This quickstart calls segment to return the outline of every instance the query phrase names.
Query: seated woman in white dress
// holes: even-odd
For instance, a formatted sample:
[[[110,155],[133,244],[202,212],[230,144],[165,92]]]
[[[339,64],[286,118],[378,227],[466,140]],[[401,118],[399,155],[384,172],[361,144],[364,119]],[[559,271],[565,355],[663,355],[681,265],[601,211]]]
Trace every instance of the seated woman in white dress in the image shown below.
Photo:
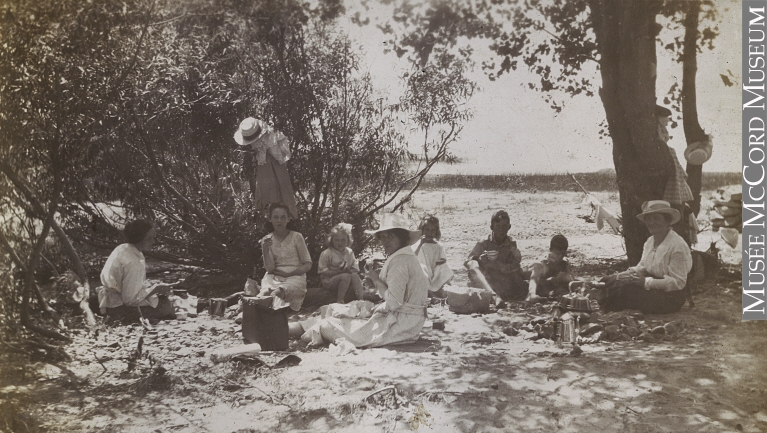
[[[262,280],[259,296],[273,296],[272,308],[277,309],[288,304],[293,311],[299,311],[306,295],[306,273],[311,269],[312,261],[303,236],[297,232],[288,230],[287,225],[290,220],[288,207],[283,204],[273,202],[269,207],[269,221],[273,227],[273,232],[261,239],[264,267],[267,271]]]
[[[305,341],[331,343],[340,338],[344,338],[356,347],[377,347],[394,344],[413,342],[417,340],[426,318],[427,294],[429,286],[429,281],[410,245],[419,239],[421,232],[417,230],[409,230],[407,221],[399,214],[384,214],[379,229],[365,232],[374,235],[382,245],[388,257],[380,271],[368,269],[368,275],[374,283],[384,301],[373,308],[371,316],[366,319],[331,316],[290,325],[294,336],[297,331],[305,331],[301,338]]]

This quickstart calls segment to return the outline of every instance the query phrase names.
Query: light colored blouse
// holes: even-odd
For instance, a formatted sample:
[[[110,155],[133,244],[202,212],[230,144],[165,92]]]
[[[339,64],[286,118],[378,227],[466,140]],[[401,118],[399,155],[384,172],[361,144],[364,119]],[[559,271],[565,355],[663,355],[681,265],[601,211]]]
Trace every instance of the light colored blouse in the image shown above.
[[[256,161],[259,166],[265,165],[267,161],[267,152],[272,155],[279,164],[283,165],[289,160],[291,156],[289,148],[289,139],[281,132],[276,130],[262,120],[257,120],[258,125],[261,126],[261,132],[259,136],[250,146],[256,151]]]
[[[292,272],[303,263],[312,261],[304,239],[300,233],[293,231],[289,231],[285,238],[280,240],[273,236],[272,241],[271,250],[276,268],[281,271],[286,272]]]
[[[333,267],[336,268],[340,268],[345,263],[349,263],[354,271],[359,271],[358,261],[357,261],[351,248],[346,247],[343,253],[340,252],[334,248],[328,248],[321,253],[318,264],[318,272],[322,273]]]
[[[454,276],[446,262],[446,255],[443,247],[436,241],[429,241],[423,238],[411,246],[420,262],[429,280],[430,285],[429,290],[436,292]]]
[[[654,245],[654,240],[651,235],[644,244],[642,257],[638,265],[632,268],[645,278],[644,289],[654,289],[666,291],[673,291],[682,290],[686,283],[688,274],[692,268],[692,258],[690,249],[682,237],[678,235],[675,231],[671,230],[666,237],[656,249]]]
[[[115,248],[108,258],[101,273],[101,282],[105,289],[104,296],[100,301],[100,307],[114,308],[122,305],[131,306],[146,306],[157,307],[158,299],[155,294],[144,301],[149,292],[149,288],[146,282],[146,267],[144,255],[133,244],[125,243]]]
[[[429,281],[418,259],[411,248],[407,246],[399,249],[387,259],[379,274],[378,289],[385,302],[386,311],[412,314],[425,317],[425,308],[427,304]]]
[[[320,274],[332,268],[340,268],[345,263],[350,264],[350,268],[356,272],[359,272],[359,267],[358,262],[351,248],[346,247],[343,253],[333,248],[328,248],[321,253],[318,263],[318,273]],[[322,280],[327,278],[321,275]]]

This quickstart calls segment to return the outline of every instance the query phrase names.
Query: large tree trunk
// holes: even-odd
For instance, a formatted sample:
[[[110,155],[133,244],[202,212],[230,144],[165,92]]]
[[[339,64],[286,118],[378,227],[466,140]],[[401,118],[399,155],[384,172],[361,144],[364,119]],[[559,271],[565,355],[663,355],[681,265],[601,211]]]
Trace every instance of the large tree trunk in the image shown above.
[[[645,227],[635,217],[641,210],[641,204],[645,201],[662,197],[667,180],[673,171],[673,163],[666,145],[658,136],[655,114],[656,48],[655,38],[660,27],[656,22],[656,16],[661,5],[661,1],[633,0],[594,0],[590,3],[600,58],[602,82],[600,92],[613,144],[613,155],[619,190],[626,250],[630,264],[636,264],[641,257],[643,244],[649,235]]]
[[[704,141],[707,137],[698,120],[696,96],[697,50],[698,27],[701,2],[693,0],[686,3],[685,19],[684,23],[685,27],[683,61],[682,107],[683,113],[683,126],[687,144]],[[700,209],[702,174],[702,165],[694,165],[687,163],[686,170],[688,177],[687,181],[694,198],[691,204],[694,214],[698,215]]]

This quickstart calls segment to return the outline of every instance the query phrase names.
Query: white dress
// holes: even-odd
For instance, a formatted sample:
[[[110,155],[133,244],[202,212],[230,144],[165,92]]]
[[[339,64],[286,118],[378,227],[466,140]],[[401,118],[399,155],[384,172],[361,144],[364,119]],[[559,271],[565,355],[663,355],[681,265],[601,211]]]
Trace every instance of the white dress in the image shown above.
[[[357,347],[378,347],[393,344],[413,342],[417,340],[426,318],[427,294],[429,284],[428,279],[412,249],[408,246],[397,251],[387,259],[379,275],[383,284],[378,287],[385,302],[376,306],[370,319],[362,319],[343,317],[326,317],[317,321],[307,329],[302,337],[304,341],[322,341],[331,343],[340,338],[344,338]]]
[[[274,236],[271,250],[276,268],[281,271],[292,272],[303,263],[312,262],[302,234],[290,230],[287,236],[280,241]],[[299,311],[306,295],[306,274],[288,277],[280,277],[268,272],[264,276],[261,283],[262,289],[277,289],[281,287],[285,289],[285,301],[275,296],[273,306],[274,310],[288,304],[293,311]]]
[[[453,275],[452,271],[446,263],[446,255],[443,247],[437,241],[429,241],[423,238],[415,244],[412,247],[422,266],[429,280],[429,291],[435,292],[452,279]]]

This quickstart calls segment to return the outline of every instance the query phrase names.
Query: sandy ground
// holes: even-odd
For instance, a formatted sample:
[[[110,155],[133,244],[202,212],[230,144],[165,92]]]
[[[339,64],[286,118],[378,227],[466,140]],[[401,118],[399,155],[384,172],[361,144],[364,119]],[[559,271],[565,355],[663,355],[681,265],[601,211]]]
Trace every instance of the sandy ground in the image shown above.
[[[391,432],[408,431],[459,432],[615,432],[767,432],[767,325],[740,321],[740,276],[724,270],[695,293],[696,307],[671,316],[645,316],[640,324],[646,329],[672,321],[683,324],[683,330],[652,343],[638,340],[584,344],[577,355],[547,339],[533,340],[527,331],[512,337],[503,332],[549,314],[551,306],[514,304],[488,315],[456,315],[439,305],[429,308],[430,319],[445,318],[446,330],[433,330],[429,319],[417,344],[357,351],[336,357],[326,347],[310,349],[294,341],[291,348],[303,360],[297,365],[279,369],[236,362],[214,364],[207,355],[215,349],[241,344],[240,327],[231,320],[207,316],[159,324],[157,335],[148,335],[138,326],[101,327],[98,332],[81,330],[66,351],[72,360],[56,362],[47,360],[25,365],[3,363],[0,390],[5,421],[9,420],[8,410],[16,410],[16,429],[0,424],[0,431],[129,432],[260,432],[293,431]],[[620,239],[577,217],[591,213],[589,208],[577,208],[582,196],[569,192],[537,194],[454,190],[417,193],[411,211],[414,218],[429,210],[440,217],[449,266],[456,272],[455,285],[466,284],[462,260],[477,240],[487,236],[490,214],[504,207],[512,215],[512,234],[528,264],[545,253],[550,235],[560,231],[569,237],[575,274],[586,279],[613,270],[624,255]],[[127,361],[142,335],[144,354],[133,371],[126,372]],[[610,208],[617,209],[615,194],[597,195]],[[284,354],[263,354],[262,359],[271,366]],[[738,248],[722,252],[729,259],[736,259]],[[704,232],[703,243],[718,239],[717,235]],[[161,364],[164,374],[152,373]]]

